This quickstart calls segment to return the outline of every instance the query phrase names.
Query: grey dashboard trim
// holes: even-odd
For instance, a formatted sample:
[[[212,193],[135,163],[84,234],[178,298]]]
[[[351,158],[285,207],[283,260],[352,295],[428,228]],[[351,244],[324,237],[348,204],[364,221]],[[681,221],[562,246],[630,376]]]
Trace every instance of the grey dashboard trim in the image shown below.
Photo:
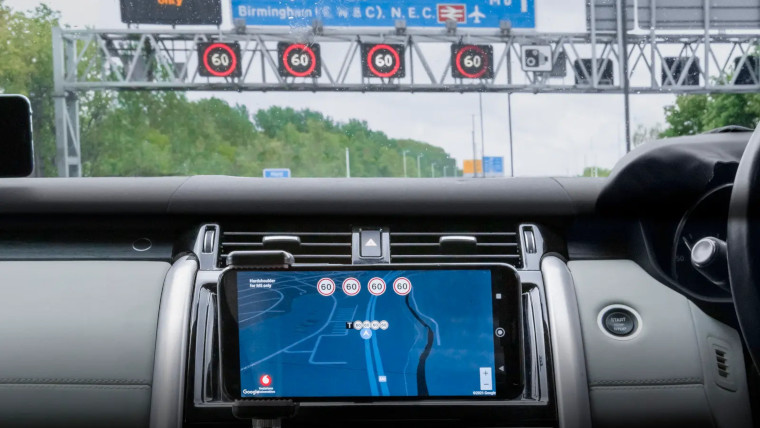
[[[190,314],[198,263],[194,255],[180,257],[172,266],[167,274],[162,292],[157,330],[156,346],[154,363],[150,418],[150,427],[155,428],[181,427],[183,419],[182,415],[189,329]]]
[[[326,178],[277,180],[218,176],[195,176],[191,177],[140,178],[28,178],[0,180],[0,214],[38,214],[81,213],[92,215],[105,214],[256,214],[260,215],[290,213],[299,214],[374,215],[470,215],[474,212],[486,212],[492,215],[559,216],[592,213],[605,179],[532,177],[501,179],[412,179],[395,178],[349,179]]]
[[[559,425],[563,428],[582,428],[591,426],[591,416],[588,384],[580,319],[573,280],[567,265],[557,257],[549,255],[543,258],[541,265],[547,302],[552,350]]]

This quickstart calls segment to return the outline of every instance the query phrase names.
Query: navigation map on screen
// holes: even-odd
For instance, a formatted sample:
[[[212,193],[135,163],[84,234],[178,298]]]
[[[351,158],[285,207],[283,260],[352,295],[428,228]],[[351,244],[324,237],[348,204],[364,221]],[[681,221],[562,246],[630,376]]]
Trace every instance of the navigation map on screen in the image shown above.
[[[375,271],[285,271],[239,272],[237,279],[241,393],[242,397],[436,397],[496,396],[495,376],[493,299],[490,270],[379,270]]]

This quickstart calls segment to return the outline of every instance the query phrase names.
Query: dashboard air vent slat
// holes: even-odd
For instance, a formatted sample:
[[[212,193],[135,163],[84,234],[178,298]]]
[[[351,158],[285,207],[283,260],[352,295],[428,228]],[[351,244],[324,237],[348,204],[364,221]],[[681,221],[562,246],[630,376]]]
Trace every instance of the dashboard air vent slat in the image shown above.
[[[294,256],[296,263],[316,263],[347,264],[351,263],[351,244],[352,236],[351,232],[320,232],[298,231],[273,231],[269,232],[253,231],[227,231],[223,229],[220,244],[220,254],[219,267],[226,267],[226,256],[233,251],[278,250],[288,251]]]
[[[390,234],[391,258],[391,263],[444,263],[448,262],[457,263],[507,263],[518,268],[522,267],[522,260],[517,232],[489,231],[470,231],[466,232],[445,230],[437,231],[421,231],[417,232],[403,231],[396,232],[392,229]]]

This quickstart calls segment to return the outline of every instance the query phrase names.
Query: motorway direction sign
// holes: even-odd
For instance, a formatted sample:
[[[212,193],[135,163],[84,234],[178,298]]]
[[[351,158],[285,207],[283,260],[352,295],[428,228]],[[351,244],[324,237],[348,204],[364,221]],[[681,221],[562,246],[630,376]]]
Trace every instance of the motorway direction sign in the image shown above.
[[[233,20],[239,20],[249,26],[311,27],[315,20],[319,20],[324,27],[394,27],[398,21],[403,20],[408,28],[444,28],[448,20],[456,23],[458,27],[466,28],[499,29],[502,21],[508,21],[512,28],[535,28],[535,0],[442,0],[438,2],[431,2],[427,0],[406,0],[402,2],[395,0],[323,0],[318,2],[311,0],[232,0],[232,10]]]
[[[263,169],[263,178],[291,178],[291,170],[286,168],[274,168],[270,169]]]
[[[483,167],[486,178],[493,177],[502,177],[505,175],[504,166],[504,157],[483,157]]]

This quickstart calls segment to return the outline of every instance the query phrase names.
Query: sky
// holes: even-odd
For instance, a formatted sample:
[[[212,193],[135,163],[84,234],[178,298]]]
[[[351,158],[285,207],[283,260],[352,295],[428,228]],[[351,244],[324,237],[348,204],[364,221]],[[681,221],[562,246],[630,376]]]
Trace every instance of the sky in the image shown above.
[[[515,176],[561,176],[581,174],[585,166],[612,167],[625,152],[623,95],[599,94],[513,94],[511,98]],[[472,114],[479,114],[479,95],[472,93],[467,94],[319,93],[237,93],[191,93],[192,98],[214,96],[235,103],[244,104],[254,111],[276,105],[312,109],[323,113],[335,120],[344,122],[354,118],[366,121],[372,129],[379,130],[394,138],[411,138],[441,147],[456,158],[461,169],[463,160],[472,158]],[[479,149],[483,144],[486,156],[505,156],[506,174],[509,175],[509,146],[508,95],[503,93],[487,93],[482,95],[484,140],[481,144],[480,120],[476,120],[476,142]],[[121,22],[118,0],[46,0],[47,5],[61,12],[63,23],[71,26],[109,29],[126,28]],[[585,32],[585,0],[536,0],[536,26],[538,31],[565,32]],[[631,117],[632,129],[639,125],[650,127],[664,123],[664,106],[674,103],[674,95],[631,95]],[[6,4],[18,10],[29,9],[40,1],[22,0],[6,0]],[[231,28],[230,0],[223,0],[223,29]]]

